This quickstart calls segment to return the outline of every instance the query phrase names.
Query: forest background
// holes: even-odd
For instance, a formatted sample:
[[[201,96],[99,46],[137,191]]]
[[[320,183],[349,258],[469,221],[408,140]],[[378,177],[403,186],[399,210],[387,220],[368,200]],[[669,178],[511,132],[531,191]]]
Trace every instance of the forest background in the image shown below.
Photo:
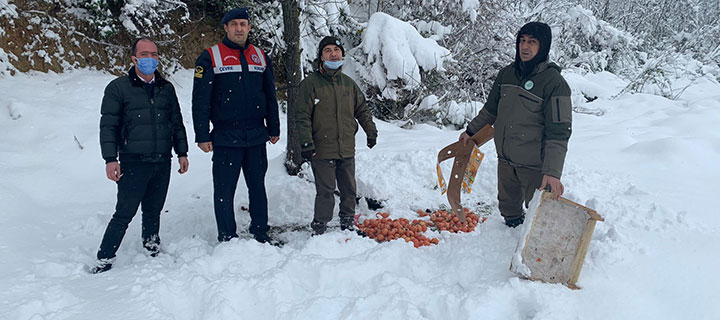
[[[615,96],[629,92],[646,92],[675,100],[693,80],[700,77],[720,78],[720,0],[560,0],[534,1],[497,0],[493,1],[465,0],[273,0],[269,1],[189,0],[0,0],[0,76],[33,71],[61,73],[70,69],[87,68],[122,74],[130,65],[128,49],[133,40],[143,35],[156,39],[161,51],[161,68],[169,75],[180,69],[193,68],[195,58],[206,48],[218,42],[224,34],[220,21],[227,10],[241,6],[250,7],[253,28],[249,39],[268,53],[273,60],[279,98],[288,116],[288,150],[286,167],[290,173],[296,173],[301,162],[294,137],[293,108],[297,87],[304,74],[312,72],[319,40],[327,34],[342,38],[347,53],[345,71],[358,81],[365,93],[374,116],[403,125],[425,123],[462,128],[480,110],[497,71],[514,58],[514,38],[518,28],[528,21],[542,21],[551,25],[553,32],[551,59],[568,71],[581,74],[608,71],[626,80],[629,84]],[[601,115],[603,111],[592,108],[592,104],[576,103],[575,112]],[[596,98],[573,87],[574,102],[589,102]],[[390,25],[404,34],[383,34],[383,25]]]

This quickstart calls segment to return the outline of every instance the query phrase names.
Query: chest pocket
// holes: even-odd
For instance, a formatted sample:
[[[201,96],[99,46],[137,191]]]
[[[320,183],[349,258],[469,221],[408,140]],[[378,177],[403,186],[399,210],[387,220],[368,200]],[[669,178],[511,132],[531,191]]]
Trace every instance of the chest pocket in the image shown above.
[[[541,112],[543,104],[543,99],[535,95],[528,91],[518,88],[518,92],[517,94],[520,104],[524,107],[529,111],[533,113]]]

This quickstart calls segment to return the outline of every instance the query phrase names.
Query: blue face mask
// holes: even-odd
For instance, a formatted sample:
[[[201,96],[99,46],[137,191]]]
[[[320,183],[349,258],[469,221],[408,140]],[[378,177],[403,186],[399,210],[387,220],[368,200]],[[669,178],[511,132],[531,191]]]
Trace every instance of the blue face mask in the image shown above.
[[[338,60],[340,61],[324,61],[324,65],[329,69],[332,70],[336,70],[340,68],[343,64],[343,60]]]
[[[155,71],[158,65],[158,61],[154,58],[137,58],[137,66],[141,73],[145,75],[149,75],[154,74]]]

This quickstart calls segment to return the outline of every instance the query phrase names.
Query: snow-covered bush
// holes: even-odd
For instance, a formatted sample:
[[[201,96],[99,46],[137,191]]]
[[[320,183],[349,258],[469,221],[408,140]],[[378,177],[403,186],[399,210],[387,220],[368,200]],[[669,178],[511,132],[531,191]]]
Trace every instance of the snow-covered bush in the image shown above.
[[[190,16],[187,5],[181,1],[141,0],[92,0],[88,1],[74,0],[65,0],[66,8],[80,18],[86,19],[96,28],[101,38],[107,38],[124,31],[135,37],[145,36],[169,35],[175,33],[170,24],[181,24],[189,21]]]
[[[628,75],[629,71],[637,67],[641,63],[638,54],[641,41],[627,32],[622,31],[595,17],[592,12],[578,5],[563,1],[548,1],[537,7],[531,8],[526,20],[539,20],[547,23],[552,27],[553,35],[553,42],[551,50],[551,56],[554,61],[565,68],[577,68],[589,72],[609,71],[615,73]],[[562,12],[562,14],[547,14],[549,13]]]
[[[423,83],[428,75],[432,73],[442,74],[445,70],[444,65],[450,58],[450,51],[439,45],[435,40],[423,37],[412,25],[384,13],[377,12],[371,16],[363,33],[362,40],[359,46],[349,51],[349,55],[356,66],[356,71],[367,90],[371,93],[370,100],[376,115],[390,119],[405,118],[406,101],[417,98],[419,92],[424,88]]]
[[[353,13],[353,9],[348,1],[328,0],[299,0],[298,4],[300,8],[300,47],[302,51],[301,63],[302,69],[306,72],[312,72],[314,69],[314,62],[317,57],[318,46],[322,38],[329,35],[335,36],[342,39],[346,53],[350,49],[358,45],[360,41],[359,33],[365,26],[357,20]]]
[[[608,68],[612,71],[617,72],[632,80],[626,91],[646,91],[673,98],[683,87],[673,88],[670,83],[675,83],[677,79],[693,79],[710,75],[720,81],[720,45],[716,40],[720,35],[720,2],[715,0],[576,0],[576,2],[593,11],[596,16],[642,40],[641,45],[629,48],[641,57],[641,65],[629,65],[624,68]]]
[[[449,50],[437,44],[436,40],[425,38],[410,24],[383,13],[375,13],[371,17],[363,34],[362,42],[357,49],[351,52],[356,61],[364,67],[359,72],[362,78],[367,83],[376,86],[380,92],[382,99],[398,100],[398,90],[415,90],[422,85],[421,70],[428,71],[434,70],[440,72],[445,71],[444,64],[449,60],[450,54]]]

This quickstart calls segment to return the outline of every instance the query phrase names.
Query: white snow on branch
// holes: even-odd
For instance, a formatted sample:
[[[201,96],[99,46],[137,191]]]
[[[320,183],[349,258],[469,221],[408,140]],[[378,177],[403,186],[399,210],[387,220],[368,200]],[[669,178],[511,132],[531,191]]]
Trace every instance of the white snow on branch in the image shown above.
[[[321,0],[300,0],[297,2],[301,12],[300,25],[300,44],[302,51],[302,57],[301,61],[303,70],[313,71],[313,61],[317,58],[318,50],[318,45],[323,37],[331,35],[340,38],[346,51],[350,49],[350,43],[346,41],[344,35],[351,34],[362,28],[362,24],[355,19],[350,13],[351,9],[347,1]]]
[[[467,12],[469,15],[472,22],[476,22],[479,6],[479,0],[464,0],[462,4],[462,6],[463,10]]]
[[[360,46],[367,60],[364,65],[369,66],[368,82],[378,86],[383,92],[383,96],[387,98],[394,98],[394,89],[388,87],[390,82],[394,80],[401,80],[405,85],[404,89],[413,89],[419,87],[421,80],[420,69],[444,71],[443,63],[450,59],[450,50],[438,45],[436,41],[422,36],[411,24],[397,19],[387,14],[378,12],[371,16]]]
[[[452,26],[444,26],[440,23],[436,21],[431,21],[429,22],[420,20],[414,24],[418,31],[425,34],[429,34],[431,39],[438,41],[442,40],[445,35],[451,34],[452,30]]]

